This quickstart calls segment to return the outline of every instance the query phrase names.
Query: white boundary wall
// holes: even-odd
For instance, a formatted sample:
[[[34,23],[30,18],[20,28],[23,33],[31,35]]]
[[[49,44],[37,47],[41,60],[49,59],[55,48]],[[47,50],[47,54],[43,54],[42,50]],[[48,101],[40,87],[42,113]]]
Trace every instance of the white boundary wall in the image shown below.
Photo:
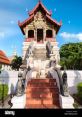
[[[67,79],[69,91],[70,94],[73,94],[77,92],[77,88],[76,87],[79,82],[82,82],[82,71],[66,70],[68,71],[66,71],[67,75]],[[1,82],[3,78],[6,85],[7,83],[9,87],[9,93],[8,91],[9,95],[12,89],[11,86],[12,84],[12,88],[13,86],[15,91],[15,89],[17,84],[18,78],[18,71],[2,71],[2,73],[0,75],[0,82]],[[63,71],[62,72],[63,74]]]
[[[13,89],[15,91],[18,79],[18,71],[2,71],[0,75],[0,84],[4,79],[4,83],[7,84],[8,84],[9,88],[8,94],[10,94],[12,90],[13,93]]]
[[[67,79],[69,91],[70,95],[71,94],[77,93],[77,84],[80,82],[82,82],[82,71],[78,70],[80,71],[76,70],[66,70],[67,75]],[[63,74],[63,71],[62,72]]]

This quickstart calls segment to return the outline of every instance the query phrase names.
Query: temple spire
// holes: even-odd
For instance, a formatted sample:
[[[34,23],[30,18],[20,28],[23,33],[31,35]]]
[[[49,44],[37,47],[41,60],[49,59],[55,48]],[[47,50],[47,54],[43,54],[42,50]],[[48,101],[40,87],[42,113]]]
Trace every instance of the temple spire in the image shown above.
[[[16,50],[16,46],[14,47],[13,56],[16,56],[17,54]]]
[[[39,3],[41,3],[41,0],[39,0]]]

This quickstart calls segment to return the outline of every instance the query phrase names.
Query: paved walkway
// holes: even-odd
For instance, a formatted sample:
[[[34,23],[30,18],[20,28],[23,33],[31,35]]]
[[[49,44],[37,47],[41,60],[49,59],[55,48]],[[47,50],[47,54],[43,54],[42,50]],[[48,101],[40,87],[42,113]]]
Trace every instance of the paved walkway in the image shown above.
[[[13,97],[11,101],[13,103],[13,107],[12,105],[11,109],[24,109],[25,108],[26,100],[26,94],[23,95],[18,97],[16,96]]]

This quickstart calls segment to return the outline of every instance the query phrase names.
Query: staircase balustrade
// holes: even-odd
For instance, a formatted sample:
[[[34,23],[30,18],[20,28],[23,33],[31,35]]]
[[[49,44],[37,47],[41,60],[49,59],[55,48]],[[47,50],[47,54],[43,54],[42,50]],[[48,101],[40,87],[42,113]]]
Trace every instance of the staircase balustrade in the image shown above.
[[[47,41],[46,46],[47,53],[47,57],[50,58],[51,50],[52,52],[52,47],[50,41]]]
[[[23,64],[26,64],[27,61],[25,60],[31,56],[34,48],[34,42],[31,42],[26,52],[24,59]]]

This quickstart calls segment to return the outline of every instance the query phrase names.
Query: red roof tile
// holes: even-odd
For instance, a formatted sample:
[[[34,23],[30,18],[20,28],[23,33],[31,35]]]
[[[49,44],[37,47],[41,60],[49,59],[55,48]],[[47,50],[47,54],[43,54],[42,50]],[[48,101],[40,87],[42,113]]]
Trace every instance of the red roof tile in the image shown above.
[[[60,21],[60,23],[55,20],[54,21],[51,17],[51,12],[48,11],[42,3],[40,0],[39,2],[31,12],[29,12],[29,18],[25,20],[22,22],[18,21],[18,24],[21,29],[21,30],[23,33],[24,34],[25,34],[23,28],[27,25],[25,24],[29,24],[32,20],[33,22],[35,12],[39,9],[40,6],[44,11],[46,14],[46,19],[47,19],[52,23],[55,25],[57,25],[57,30],[56,34],[60,28],[62,24]]]
[[[10,62],[8,58],[2,50],[0,50],[0,63],[5,64],[10,64]]]
[[[24,34],[23,28],[24,26],[32,21],[33,21],[34,17],[34,15],[31,15],[29,18],[20,23],[20,21],[18,21],[18,25],[21,27],[21,30],[23,33]]]

